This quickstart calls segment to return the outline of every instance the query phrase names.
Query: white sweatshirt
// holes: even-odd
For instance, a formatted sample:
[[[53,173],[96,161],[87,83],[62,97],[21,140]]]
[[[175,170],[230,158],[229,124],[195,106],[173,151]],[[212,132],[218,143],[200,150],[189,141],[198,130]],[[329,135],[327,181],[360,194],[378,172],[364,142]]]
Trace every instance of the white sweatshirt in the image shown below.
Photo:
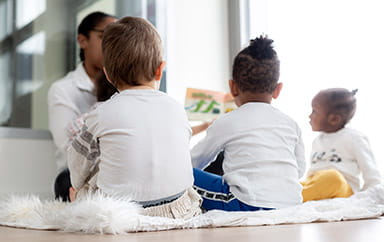
[[[296,205],[302,202],[301,192],[302,188],[298,179],[304,174],[305,168],[304,148],[299,127],[291,118],[269,104],[255,102],[244,104],[237,109],[219,118],[208,128],[206,137],[191,150],[193,167],[203,168],[213,161],[220,151],[224,149],[224,159],[223,163],[224,179],[230,187],[230,191],[241,201],[252,206],[278,208]]]
[[[371,186],[381,183],[381,177],[379,172],[367,137],[355,130],[350,128],[344,128],[334,133],[321,133],[313,142],[311,154],[311,165],[307,175],[311,175],[314,171],[334,168],[341,172],[344,176],[354,192],[358,192],[362,189],[364,190]],[[362,177],[364,183],[362,184],[360,180]]]
[[[180,193],[193,186],[193,175],[189,147],[189,142],[191,131],[184,109],[181,105],[162,92],[153,90],[124,90],[99,106],[85,117],[85,125],[80,135],[75,138],[68,150],[68,163],[70,171],[72,185],[79,190],[84,184],[97,160],[100,160],[96,183],[98,188],[106,194],[126,195],[136,201],[148,201],[160,199]]]

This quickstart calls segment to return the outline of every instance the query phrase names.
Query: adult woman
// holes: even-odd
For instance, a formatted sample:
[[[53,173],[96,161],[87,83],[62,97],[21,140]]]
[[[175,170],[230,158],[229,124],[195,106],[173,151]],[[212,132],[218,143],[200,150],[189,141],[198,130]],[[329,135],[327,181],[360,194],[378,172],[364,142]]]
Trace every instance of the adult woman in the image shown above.
[[[57,168],[59,171],[67,167],[66,160],[66,151],[70,138],[66,131],[66,126],[73,120],[83,113],[88,112],[92,105],[96,103],[96,97],[94,91],[94,82],[102,70],[102,59],[101,42],[104,29],[110,23],[116,21],[116,18],[103,12],[93,12],[84,18],[78,27],[78,35],[77,40],[80,47],[80,56],[81,62],[76,69],[70,72],[63,78],[53,83],[48,93],[49,128],[52,134],[57,150],[55,155],[56,157]]]

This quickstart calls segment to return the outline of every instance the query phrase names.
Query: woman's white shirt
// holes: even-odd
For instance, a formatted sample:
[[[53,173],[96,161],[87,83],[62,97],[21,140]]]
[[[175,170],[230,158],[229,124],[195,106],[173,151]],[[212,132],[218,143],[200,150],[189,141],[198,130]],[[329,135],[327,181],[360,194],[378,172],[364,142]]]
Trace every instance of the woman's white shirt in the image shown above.
[[[65,77],[53,83],[49,90],[48,94],[49,128],[52,134],[55,145],[57,149],[55,153],[55,158],[58,171],[66,167],[67,167],[66,152],[70,139],[66,130],[67,125],[82,114],[89,111],[92,106],[96,103],[96,97],[93,91],[94,85],[92,81],[87,74],[81,62],[74,71],[69,72]]]

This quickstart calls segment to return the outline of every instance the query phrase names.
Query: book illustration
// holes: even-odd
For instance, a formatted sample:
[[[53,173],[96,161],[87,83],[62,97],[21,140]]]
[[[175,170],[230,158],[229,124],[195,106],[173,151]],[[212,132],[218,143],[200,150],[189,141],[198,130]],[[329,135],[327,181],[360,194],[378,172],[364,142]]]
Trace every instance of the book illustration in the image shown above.
[[[187,113],[188,119],[191,121],[210,121],[216,118],[222,114],[229,112],[236,108],[233,97],[230,93],[223,92],[203,89],[187,88],[186,95],[185,104],[184,106]]]

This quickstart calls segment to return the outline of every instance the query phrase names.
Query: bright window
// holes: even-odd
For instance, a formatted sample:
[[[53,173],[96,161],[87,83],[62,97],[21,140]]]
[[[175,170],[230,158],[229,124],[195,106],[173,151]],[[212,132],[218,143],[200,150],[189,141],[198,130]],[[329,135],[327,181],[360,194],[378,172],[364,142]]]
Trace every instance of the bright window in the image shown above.
[[[16,17],[16,24],[17,28],[20,28],[29,23],[35,19],[46,10],[46,1],[44,0],[17,0]]]
[[[5,36],[11,32],[12,24],[11,26],[11,21],[8,20],[11,18],[11,1],[9,0],[0,0],[0,40],[2,40]]]
[[[384,159],[382,144],[384,113],[382,106],[383,102],[379,97],[383,95],[384,71],[384,33],[382,29],[384,18],[382,11],[382,1],[378,0],[289,0],[250,0],[250,39],[263,33],[275,40],[275,46],[281,62],[281,80],[284,84],[283,92],[279,98],[274,104],[297,121],[302,128],[308,159],[312,140],[317,134],[311,131],[308,116],[311,110],[311,99],[319,90],[332,87],[344,87],[352,90],[358,88],[357,99],[357,112],[350,125],[350,126],[368,135],[379,166],[383,174],[384,165],[380,164]]]

